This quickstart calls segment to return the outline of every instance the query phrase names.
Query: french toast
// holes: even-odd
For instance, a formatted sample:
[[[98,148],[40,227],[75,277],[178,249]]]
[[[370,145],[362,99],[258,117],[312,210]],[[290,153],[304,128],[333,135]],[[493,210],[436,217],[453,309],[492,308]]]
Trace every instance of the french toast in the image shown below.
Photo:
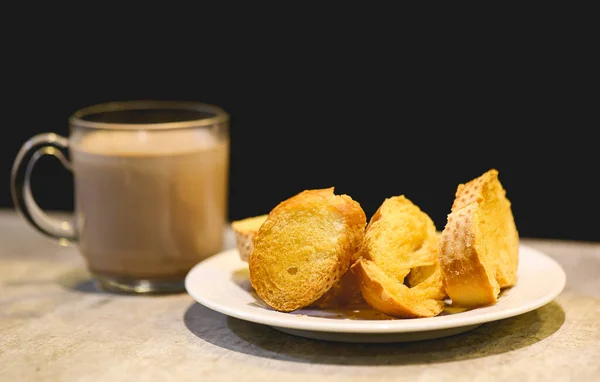
[[[305,190],[281,202],[271,210],[253,238],[253,248],[248,260],[250,280],[257,294],[264,302],[275,310],[283,312],[290,312],[313,304],[329,291],[342,277],[348,270],[364,237],[366,222],[366,216],[360,204],[347,195],[334,195],[334,187],[329,188]]]
[[[231,226],[234,233],[236,246],[241,260],[247,262],[253,247],[252,240],[254,236],[267,217],[267,213],[262,215],[249,217],[243,219],[232,221]]]
[[[511,203],[506,196],[506,192],[498,178],[498,170],[491,169],[466,183],[458,185],[454,201],[441,237],[439,258],[441,272],[446,291],[453,304],[468,308],[489,305],[496,303],[501,290],[514,285],[517,280],[519,237],[512,211]]]
[[[361,292],[366,302],[374,308],[388,315],[403,318],[429,317],[437,315],[444,309],[446,295],[443,286],[438,262],[439,242],[440,237],[431,218],[403,194],[385,199],[368,223],[360,250],[360,259],[353,265],[352,270],[357,273]]]

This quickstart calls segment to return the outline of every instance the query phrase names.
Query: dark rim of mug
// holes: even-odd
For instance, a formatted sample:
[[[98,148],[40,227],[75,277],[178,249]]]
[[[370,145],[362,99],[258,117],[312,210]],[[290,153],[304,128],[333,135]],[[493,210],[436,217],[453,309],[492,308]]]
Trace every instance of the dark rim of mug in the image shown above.
[[[215,105],[200,102],[188,101],[171,101],[142,100],[138,101],[117,101],[93,105],[77,110],[69,119],[69,123],[74,126],[88,128],[98,129],[141,130],[154,129],[158,130],[167,129],[181,129],[199,127],[208,127],[225,123],[229,121],[229,115],[221,108]],[[210,117],[183,121],[171,122],[149,123],[139,124],[127,123],[102,122],[85,120],[85,117],[90,115],[108,112],[146,109],[151,110],[161,108],[187,110],[197,111],[210,113],[215,115]]]

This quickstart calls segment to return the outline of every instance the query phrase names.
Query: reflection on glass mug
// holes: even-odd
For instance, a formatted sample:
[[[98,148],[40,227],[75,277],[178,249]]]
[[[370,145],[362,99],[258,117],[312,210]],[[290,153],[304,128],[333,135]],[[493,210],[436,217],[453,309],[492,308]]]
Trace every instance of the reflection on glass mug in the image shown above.
[[[69,119],[70,133],[68,139],[51,133],[35,135],[23,145],[14,162],[11,178],[11,190],[16,209],[34,228],[64,245],[75,245],[85,259],[89,270],[100,287],[107,290],[136,293],[173,292],[183,291],[186,273],[199,261],[222,250],[227,214],[229,157],[229,115],[217,106],[194,102],[164,101],[130,101],[100,104],[76,111]],[[34,201],[30,187],[30,175],[37,160],[45,155],[55,156],[73,173],[75,204],[74,218],[70,221],[62,221],[45,214]],[[68,151],[70,161],[62,152]]]

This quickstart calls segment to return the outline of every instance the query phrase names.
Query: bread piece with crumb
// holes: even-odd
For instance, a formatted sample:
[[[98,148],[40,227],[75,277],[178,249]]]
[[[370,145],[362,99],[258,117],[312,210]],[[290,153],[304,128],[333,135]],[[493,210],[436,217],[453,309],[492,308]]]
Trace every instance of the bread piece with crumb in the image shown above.
[[[347,195],[334,195],[334,187],[324,189],[306,190],[280,203],[270,212],[253,239],[253,249],[248,260],[249,266],[250,280],[257,294],[264,302],[277,311],[290,312],[310,305],[320,298],[336,284],[347,271],[362,241],[366,224],[366,216],[360,204]]]
[[[439,269],[429,277],[414,287],[410,287],[398,281],[394,276],[387,273],[379,266],[375,262],[360,258],[351,269],[358,273],[361,281],[360,287],[366,301],[374,308],[390,316],[400,318],[411,318],[432,317],[438,315],[444,310],[445,302],[445,294],[443,290]]]
[[[234,233],[236,246],[241,260],[247,262],[253,247],[252,241],[254,236],[262,224],[266,219],[268,215],[264,214],[265,215],[254,216],[234,221],[230,224]]]
[[[311,307],[325,309],[354,308],[358,308],[366,306],[366,302],[363,298],[358,285],[358,281],[356,275],[352,272],[346,272],[336,284],[318,300],[311,304]],[[235,234],[236,246],[241,260],[247,262],[253,247],[252,240],[259,228],[269,215],[265,214],[263,215],[250,217],[232,222],[232,228]]]
[[[506,196],[506,192],[498,178],[498,170],[492,169],[464,184],[459,184],[455,194],[455,198],[442,235],[440,246],[440,267],[446,291],[454,304],[464,307],[472,308],[496,303],[501,290],[514,285],[517,279],[519,237],[512,211],[511,203]]]
[[[361,257],[351,269],[358,274],[360,290],[367,303],[376,309],[388,315],[403,318],[429,317],[438,315],[444,308],[446,295],[444,291],[438,264],[439,235],[431,218],[403,195],[386,198],[367,225],[363,242],[360,252]]]

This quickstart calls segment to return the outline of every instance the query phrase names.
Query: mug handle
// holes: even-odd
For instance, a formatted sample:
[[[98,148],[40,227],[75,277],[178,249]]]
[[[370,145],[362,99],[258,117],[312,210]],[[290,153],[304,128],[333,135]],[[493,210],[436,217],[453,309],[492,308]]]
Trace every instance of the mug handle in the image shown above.
[[[30,177],[35,164],[43,155],[50,155],[56,157],[68,170],[72,171],[71,164],[61,151],[69,148],[68,139],[53,133],[44,133],[33,136],[23,144],[14,161],[11,174],[11,191],[13,202],[18,213],[30,224],[40,232],[56,241],[61,245],[67,246],[77,242],[78,236],[72,223],[68,221],[54,218],[45,213],[36,202],[31,191]]]

